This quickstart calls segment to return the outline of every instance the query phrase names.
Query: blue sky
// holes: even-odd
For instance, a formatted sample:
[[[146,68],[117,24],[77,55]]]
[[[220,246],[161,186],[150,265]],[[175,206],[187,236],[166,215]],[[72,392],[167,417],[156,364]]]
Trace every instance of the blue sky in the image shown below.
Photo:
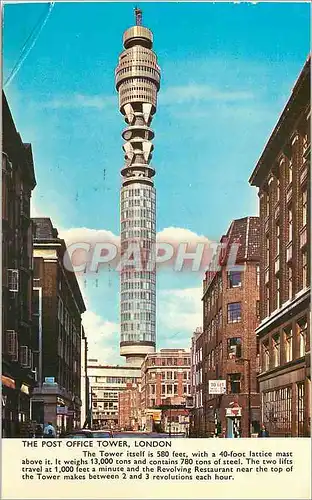
[[[227,229],[232,219],[257,214],[257,193],[247,182],[285,103],[309,52],[309,3],[232,4],[226,3],[142,3],[143,23],[154,32],[154,46],[162,72],[157,114],[153,122],[155,151],[153,161],[156,170],[157,206],[157,229],[174,239],[188,229],[192,239],[202,235],[217,241]],[[24,141],[33,144],[37,183],[33,198],[33,215],[50,216],[54,224],[68,240],[77,234],[84,238],[88,229],[119,233],[119,171],[123,162],[121,131],[124,127],[114,86],[114,72],[122,46],[122,32],[133,23],[133,3],[56,3],[36,43],[6,92],[16,125]],[[158,276],[158,347],[188,347],[192,331],[201,324],[201,273],[166,273]],[[103,361],[118,361],[119,324],[118,274],[113,272],[99,276],[98,282],[91,276],[82,287],[88,306],[85,322],[93,354],[97,353]],[[3,44],[4,58],[4,82],[21,54],[21,49],[35,25],[48,9],[48,4],[5,5]]]

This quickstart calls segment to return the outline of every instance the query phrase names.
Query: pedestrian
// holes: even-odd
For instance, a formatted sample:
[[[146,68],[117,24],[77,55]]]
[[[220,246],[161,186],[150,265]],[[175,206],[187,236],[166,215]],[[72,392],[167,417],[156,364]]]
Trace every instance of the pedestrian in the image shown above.
[[[56,431],[52,423],[53,422],[48,422],[48,423],[45,427],[43,433],[45,438],[46,437],[56,437]]]
[[[269,437],[269,434],[267,430],[265,425],[263,423],[259,432],[258,437]]]

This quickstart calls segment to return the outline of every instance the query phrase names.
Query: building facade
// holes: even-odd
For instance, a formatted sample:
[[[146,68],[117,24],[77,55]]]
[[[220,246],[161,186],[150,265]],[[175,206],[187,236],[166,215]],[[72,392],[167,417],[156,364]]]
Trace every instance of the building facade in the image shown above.
[[[92,426],[96,428],[114,428],[118,427],[119,417],[119,393],[127,389],[127,384],[138,385],[140,381],[141,374],[141,370],[133,366],[102,365],[95,359],[88,359],[88,372],[90,396],[90,402],[92,410]]]
[[[82,406],[81,404],[80,423],[81,427],[83,427],[87,420],[89,416],[90,412],[89,389],[89,383],[87,366],[88,352],[88,343],[83,326],[82,325],[81,336],[81,398]]]
[[[203,398],[203,372],[202,368],[204,344],[204,336],[202,328],[197,328],[192,337],[191,342],[191,369],[190,367],[191,374],[190,378],[191,382],[191,391],[193,410],[192,408],[190,423],[190,436],[199,437],[203,434],[204,436],[204,421]]]
[[[44,423],[51,421],[62,432],[80,426],[81,396],[81,337],[82,333],[81,316],[85,310],[85,306],[75,274],[64,266],[65,242],[58,237],[58,233],[49,218],[34,218],[34,245],[33,316],[34,331],[36,335],[36,363],[38,378],[38,385],[33,392],[33,402],[32,413],[33,417],[37,422]]]
[[[255,330],[259,321],[259,275],[260,246],[259,235],[260,223],[258,217],[247,217],[233,221],[226,235],[221,238],[222,248],[218,255],[218,261],[214,260],[206,274],[204,282],[203,307],[203,334],[196,342],[196,365],[197,385],[200,389],[195,405],[200,411],[199,430],[200,434],[212,437],[220,434],[227,437],[247,437],[254,432],[259,432],[260,422],[260,404],[257,380],[258,360],[258,348]],[[230,268],[230,254],[236,245],[235,267]],[[211,381],[224,388],[220,394],[214,394]]]
[[[138,431],[140,428],[141,416],[140,409],[141,411],[140,404],[141,393],[140,390],[140,384],[134,384],[128,383],[126,390],[119,392],[118,411],[118,425],[121,430],[125,430]]]
[[[2,156],[2,307],[2,431],[4,437],[17,437],[21,435],[21,429],[31,416],[30,399],[33,387],[36,383],[36,374],[33,361],[34,343],[31,308],[32,304],[32,282],[33,272],[32,249],[32,225],[30,215],[30,204],[31,194],[36,184],[31,145],[23,142],[15,126],[6,98],[3,92],[2,100],[3,147]]]
[[[259,188],[261,252],[260,296],[261,300],[261,322],[257,330],[261,352],[261,372],[259,376],[259,382],[262,401],[262,419],[271,436],[309,436],[311,431],[310,414],[311,403],[310,346],[310,186],[310,68],[311,62],[309,57],[294,87],[289,100],[251,176],[250,183]]]
[[[122,183],[120,202],[122,263],[121,268],[121,331],[120,354],[126,357],[126,362],[140,367],[146,354],[155,350],[156,334],[156,280],[155,265],[156,219],[156,195],[153,179],[156,169],[150,164],[152,156],[154,132],[150,127],[157,105],[157,94],[160,84],[160,72],[156,55],[153,51],[153,36],[151,31],[141,25],[142,12],[136,8],[136,25],[125,31],[123,38],[124,49],[119,58],[119,63],[116,70],[116,88],[119,94],[119,107],[127,125],[122,134],[124,140],[125,164],[121,171]]]
[[[150,431],[155,430],[160,426],[161,412],[161,407],[186,404],[186,400],[191,394],[190,367],[191,363],[190,356],[190,351],[183,349],[162,349],[158,352],[152,353],[147,355],[142,365],[141,388],[141,398],[142,428]]]

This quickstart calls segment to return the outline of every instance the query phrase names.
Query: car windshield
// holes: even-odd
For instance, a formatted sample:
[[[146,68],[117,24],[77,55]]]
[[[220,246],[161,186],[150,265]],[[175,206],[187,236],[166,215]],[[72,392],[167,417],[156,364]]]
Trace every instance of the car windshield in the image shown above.
[[[97,431],[93,433],[93,436],[96,438],[109,438],[111,437],[111,433],[109,432],[97,432]]]
[[[92,434],[86,433],[80,433],[76,434],[71,434],[67,436],[66,435],[66,439],[78,439],[91,438],[93,437]]]

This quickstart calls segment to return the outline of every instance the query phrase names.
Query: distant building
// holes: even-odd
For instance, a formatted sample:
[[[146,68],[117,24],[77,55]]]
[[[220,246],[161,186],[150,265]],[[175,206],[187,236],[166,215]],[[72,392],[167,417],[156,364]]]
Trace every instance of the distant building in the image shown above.
[[[271,436],[309,436],[311,431],[310,315],[310,227],[311,223],[310,172],[310,128],[311,124],[310,111],[310,72],[311,60],[308,58],[293,89],[292,93],[260,158],[250,179],[250,183],[259,188],[260,215],[261,267],[260,277],[261,319],[257,332],[261,347],[261,372],[259,382],[262,401],[262,420],[267,427]]]
[[[135,431],[139,430],[141,417],[140,412],[140,384],[127,384],[127,388],[119,393],[118,420],[118,425],[120,429],[125,430],[131,430]]]
[[[183,349],[161,349],[159,352],[151,353],[147,355],[142,365],[141,394],[142,427],[148,430],[155,430],[160,425],[161,415],[160,410],[162,405],[177,404],[186,403],[187,398],[191,395],[190,382],[190,351]]]
[[[97,359],[89,359],[87,368],[88,372],[90,397],[90,402],[92,409],[92,424],[94,427],[105,428],[109,427],[113,428],[118,426],[119,416],[119,409],[118,404],[119,392],[127,390],[127,384],[139,385],[141,374],[141,369],[130,365],[123,366],[113,365],[101,365]]]
[[[197,328],[192,337],[191,342],[191,365],[190,369],[191,373],[191,391],[193,410],[191,413],[190,430],[190,434],[196,436],[204,435],[204,421],[203,398],[203,374],[202,365],[204,344],[203,346],[204,339],[203,328]]]
[[[18,437],[21,433],[21,428],[30,418],[30,401],[32,389],[36,383],[36,374],[34,369],[33,354],[36,348],[33,341],[31,308],[32,302],[32,282],[33,272],[32,249],[32,225],[30,217],[30,204],[31,194],[36,184],[31,145],[23,143],[20,135],[17,131],[4,93],[2,93],[2,123],[3,127],[2,174],[2,326],[2,425],[3,437]]]
[[[35,420],[40,423],[51,421],[60,431],[69,430],[74,427],[80,426],[81,414],[81,337],[82,333],[81,316],[85,310],[85,306],[75,274],[64,266],[63,258],[66,250],[65,242],[58,237],[58,233],[49,218],[34,218],[34,250],[33,311],[34,337],[36,344],[36,364],[38,375],[38,387],[34,388],[32,415]]]
[[[195,405],[199,412],[199,429],[200,435],[214,436],[218,432],[230,437],[248,437],[249,431],[258,433],[260,422],[260,404],[257,380],[258,360],[258,348],[255,330],[259,321],[259,275],[260,243],[259,238],[260,222],[258,217],[246,217],[232,222],[226,235],[221,238],[224,247],[221,251],[217,264],[219,269],[208,270],[204,281],[203,310],[204,333],[197,339],[195,352],[197,371],[197,384],[200,390],[197,394]],[[222,380],[225,385],[224,394],[216,395],[209,387],[213,381]],[[237,245],[236,268],[229,270],[230,254],[233,250],[233,245]]]

